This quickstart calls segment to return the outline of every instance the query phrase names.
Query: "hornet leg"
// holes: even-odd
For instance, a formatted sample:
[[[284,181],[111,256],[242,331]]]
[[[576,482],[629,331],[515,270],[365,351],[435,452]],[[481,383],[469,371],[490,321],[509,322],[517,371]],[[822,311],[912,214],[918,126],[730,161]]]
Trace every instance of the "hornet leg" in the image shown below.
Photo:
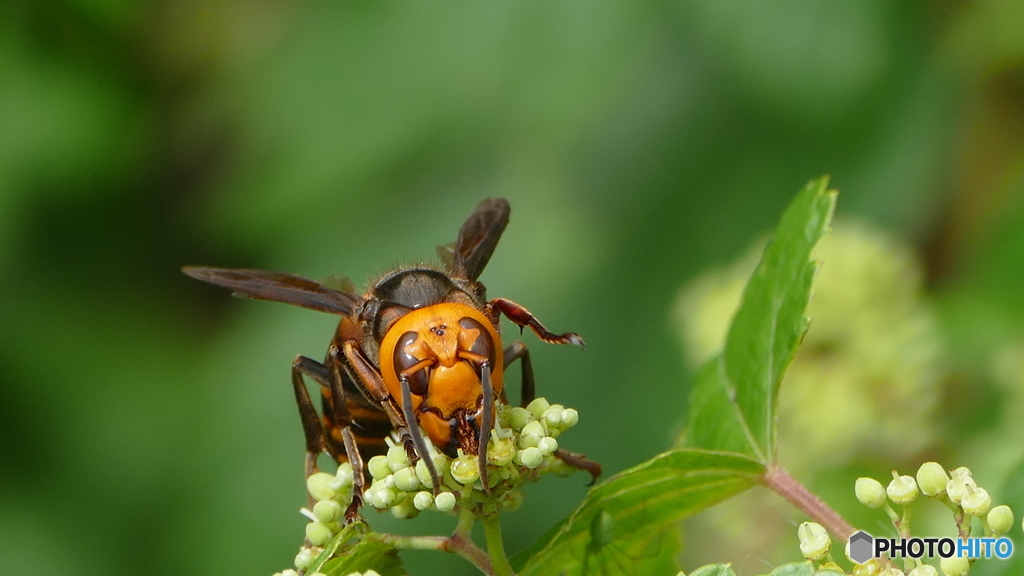
[[[503,314],[512,322],[523,328],[529,326],[540,339],[548,343],[557,344],[575,344],[585,349],[585,343],[579,335],[571,332],[558,335],[549,331],[538,321],[534,315],[521,305],[503,298],[495,298],[485,305],[487,315],[496,321],[499,314]]]

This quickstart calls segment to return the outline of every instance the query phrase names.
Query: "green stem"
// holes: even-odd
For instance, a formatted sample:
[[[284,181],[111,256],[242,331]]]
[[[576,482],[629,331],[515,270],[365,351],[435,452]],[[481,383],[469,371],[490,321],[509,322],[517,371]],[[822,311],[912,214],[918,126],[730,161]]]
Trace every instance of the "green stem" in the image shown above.
[[[910,504],[903,507],[903,515],[897,528],[901,537],[908,540],[911,536],[911,517],[912,517]]]
[[[492,564],[495,576],[515,576],[509,563],[504,549],[501,531],[499,515],[495,513],[482,516],[482,522],[488,551]]]
[[[493,576],[494,571],[491,560],[485,552],[472,542],[472,527],[476,519],[473,510],[467,507],[460,507],[457,525],[453,535],[448,539],[449,545],[449,550],[457,553],[472,563],[485,574]]]
[[[954,515],[954,519],[958,529],[958,534],[961,539],[967,539],[970,535],[970,517],[964,513],[962,507],[951,501],[946,493],[939,500],[952,511]]]
[[[890,505],[886,503],[883,508],[885,509],[892,519],[900,537],[906,540],[910,538],[911,504],[904,505],[902,518],[897,515]],[[917,560],[905,555],[903,560],[904,564],[904,568],[907,573],[911,572],[918,564]]]
[[[895,528],[899,531],[901,522],[901,518],[899,516],[888,502],[885,502],[881,508],[887,515],[890,519]],[[902,531],[900,534],[902,535]]]
[[[454,532],[451,537],[435,536],[406,536],[381,533],[377,533],[372,536],[381,542],[395,549],[404,550],[431,550],[458,554],[478,568],[483,573],[489,576],[496,576],[489,555],[472,542],[471,535],[472,527],[476,518],[471,509],[461,508],[459,515],[458,522]]]
[[[471,509],[464,507],[460,507],[457,525],[454,534],[469,539],[471,534],[472,527],[476,519],[476,517]]]

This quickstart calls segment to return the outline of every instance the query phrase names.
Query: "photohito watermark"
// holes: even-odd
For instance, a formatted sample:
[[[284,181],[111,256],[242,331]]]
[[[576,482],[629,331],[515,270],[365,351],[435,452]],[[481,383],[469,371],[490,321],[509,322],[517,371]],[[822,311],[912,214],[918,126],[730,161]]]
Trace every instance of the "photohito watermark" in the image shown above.
[[[1013,554],[1013,542],[1007,537],[995,537],[956,539],[947,537],[937,538],[933,537],[923,538],[875,538],[863,531],[859,531],[852,535],[849,541],[849,557],[860,564],[884,556],[919,559],[923,557],[948,559],[953,557],[972,558],[991,558],[1006,559]]]

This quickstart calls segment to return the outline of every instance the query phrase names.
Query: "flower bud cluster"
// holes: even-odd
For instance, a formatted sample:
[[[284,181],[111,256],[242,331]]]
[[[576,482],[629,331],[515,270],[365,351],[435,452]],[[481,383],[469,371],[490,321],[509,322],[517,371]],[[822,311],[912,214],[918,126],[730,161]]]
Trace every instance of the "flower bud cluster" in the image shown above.
[[[430,458],[440,481],[440,491],[434,495],[432,478],[425,459],[413,464],[403,446],[388,439],[390,446],[387,454],[371,458],[366,466],[373,480],[364,493],[364,503],[380,510],[388,509],[395,517],[403,519],[411,518],[428,509],[450,514],[458,505],[471,505],[489,498],[499,501],[506,507],[515,508],[522,501],[518,489],[524,482],[531,481],[549,471],[560,473],[572,471],[553,455],[558,449],[557,437],[578,422],[578,411],[557,404],[551,405],[543,398],[537,398],[525,408],[501,405],[497,409],[497,421],[487,448],[487,474],[491,495],[487,497],[482,484],[478,457],[460,452],[454,459],[438,452],[428,443]]]
[[[979,518],[985,537],[1000,536],[1010,531],[1015,523],[1013,513],[1007,505],[992,506],[992,499],[987,491],[977,485],[970,470],[964,466],[947,472],[939,463],[929,462],[920,466],[915,477],[892,471],[892,479],[887,486],[872,478],[858,478],[855,485],[855,495],[860,502],[869,508],[885,510],[902,538],[910,538],[910,514],[908,508],[922,495],[943,502],[952,510],[962,537],[970,534],[972,517]],[[909,562],[905,567],[906,573],[893,565],[889,559],[872,559],[862,564],[855,563],[852,574],[858,576],[940,576],[968,576],[973,559],[952,557],[939,560],[938,568],[921,562]],[[846,573],[829,556],[831,545],[828,535],[821,526],[813,522],[805,522],[799,526],[800,549],[805,558],[818,563],[816,574]],[[899,516],[889,502],[904,505],[904,514]],[[846,555],[849,559],[849,543]]]
[[[346,509],[352,498],[354,482],[354,472],[350,463],[341,463],[335,474],[317,472],[307,478],[306,483],[307,491],[315,502],[311,510],[304,508],[300,512],[310,520],[305,529],[306,543],[299,551],[294,560],[294,567],[300,571],[305,571],[322,552],[322,546],[341,529]],[[274,576],[298,576],[296,570],[286,570]],[[314,576],[319,573],[307,575]]]
[[[927,462],[920,467],[915,478],[910,476],[901,476],[893,470],[893,479],[883,491],[880,483],[870,478],[859,478],[856,483],[855,493],[862,504],[872,508],[879,508],[886,504],[886,497],[893,502],[907,506],[917,498],[919,492],[930,498],[941,500],[946,499],[964,511],[967,515],[982,518],[990,531],[995,534],[1005,534],[1013,525],[1013,514],[1007,506],[992,507],[992,500],[987,490],[978,486],[969,469],[963,466],[947,473],[939,463]]]
[[[913,476],[905,475],[900,475],[894,470],[892,474],[893,478],[885,488],[878,480],[866,477],[858,478],[855,485],[855,493],[858,500],[867,507],[875,509],[880,508],[887,504],[887,500],[906,506],[912,504],[920,494],[919,485]]]
[[[427,440],[429,455],[440,482],[439,491],[434,493],[433,480],[425,459],[414,463],[398,439],[386,438],[389,448],[386,455],[377,455],[366,461],[367,485],[363,492],[363,506],[391,512],[398,519],[411,519],[426,509],[451,514],[460,506],[478,507],[487,500],[508,509],[516,509],[522,501],[521,486],[549,472],[565,476],[577,471],[554,456],[559,446],[557,439],[562,433],[577,424],[579,417],[577,410],[536,398],[526,408],[498,405],[496,421],[487,449],[487,475],[491,494],[487,495],[482,486],[478,457],[460,452],[454,459],[441,453]],[[310,519],[305,531],[306,543],[295,558],[295,567],[301,571],[312,565],[326,543],[342,529],[346,509],[352,501],[354,472],[350,463],[342,463],[335,474],[319,472],[307,478],[307,491],[316,502],[311,511],[303,508],[302,513]],[[289,576],[292,572],[286,571],[279,576]]]

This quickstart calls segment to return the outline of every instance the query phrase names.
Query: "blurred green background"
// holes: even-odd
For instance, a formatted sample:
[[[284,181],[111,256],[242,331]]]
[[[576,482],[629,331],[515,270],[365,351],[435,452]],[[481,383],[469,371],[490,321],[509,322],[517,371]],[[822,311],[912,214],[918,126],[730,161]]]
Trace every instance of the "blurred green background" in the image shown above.
[[[183,264],[263,268],[321,277],[340,272],[361,283],[397,264],[433,258],[433,246],[450,242],[475,203],[486,195],[510,198],[513,219],[483,278],[491,293],[525,304],[555,331],[574,330],[586,337],[588,351],[543,345],[529,335],[541,395],[579,410],[582,419],[562,445],[590,454],[612,474],[668,448],[683,422],[690,375],[671,310],[680,289],[703,270],[732,261],[773,226],[786,203],[806,181],[827,172],[840,190],[839,217],[864,220],[909,244],[918,256],[947,351],[940,399],[942,428],[923,456],[948,455],[991,435],[1001,397],[998,369],[1014,378],[1024,367],[1024,5],[1013,0],[916,2],[533,2],[504,4],[203,0],[5,0],[0,9],[0,571],[11,574],[269,574],[289,566],[303,536],[302,436],[287,377],[294,355],[322,356],[336,319],[282,305],[238,300],[179,274]],[[583,477],[533,485],[521,510],[504,516],[508,549],[522,549],[571,510],[585,492]],[[453,519],[430,513],[405,524],[371,513],[371,523],[387,530],[437,534],[450,529]],[[473,573],[461,559],[416,552],[406,557],[412,574]],[[852,477],[845,477],[825,494],[851,500]],[[728,559],[689,550],[686,563]],[[1005,445],[1019,458],[1021,427]],[[858,462],[885,474],[890,462]]]

